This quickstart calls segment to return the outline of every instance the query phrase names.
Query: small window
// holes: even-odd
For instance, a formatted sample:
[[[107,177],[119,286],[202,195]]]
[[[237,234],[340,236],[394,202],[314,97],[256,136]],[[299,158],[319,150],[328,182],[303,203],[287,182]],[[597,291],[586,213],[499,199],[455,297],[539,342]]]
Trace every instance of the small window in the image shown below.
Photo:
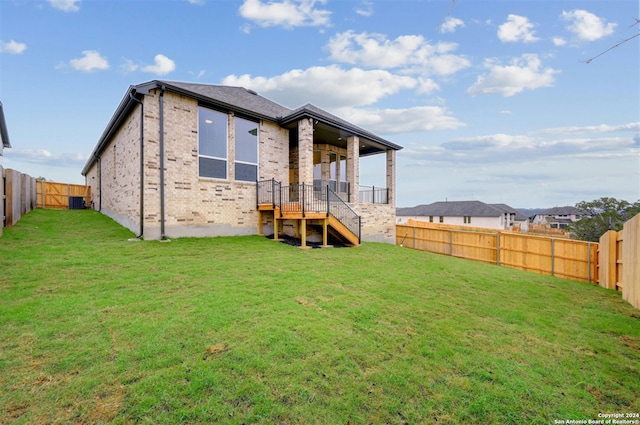
[[[439,216],[439,223],[444,223],[444,218],[443,216]]]
[[[254,182],[258,180],[258,132],[259,124],[256,122],[237,117],[235,117],[235,180],[246,181],[252,181]]]
[[[467,224],[471,224],[471,216],[464,216],[464,223]]]
[[[433,216],[429,216],[429,222],[432,223],[433,223]]]
[[[227,179],[227,115],[223,113],[199,106],[199,125],[198,130],[199,152],[199,176],[222,179]]]

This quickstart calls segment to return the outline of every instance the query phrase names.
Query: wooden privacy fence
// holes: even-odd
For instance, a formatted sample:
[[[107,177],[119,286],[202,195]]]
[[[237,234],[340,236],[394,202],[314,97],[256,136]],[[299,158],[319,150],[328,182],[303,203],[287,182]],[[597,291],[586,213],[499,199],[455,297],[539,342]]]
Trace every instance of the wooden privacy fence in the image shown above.
[[[66,209],[70,208],[75,209],[87,208],[91,206],[91,190],[90,186],[54,182],[39,180],[37,183],[37,207],[48,208]]]
[[[599,284],[605,288],[621,290],[623,299],[640,309],[640,213],[624,224],[623,228],[620,232],[609,231],[600,238],[599,249]]]
[[[595,283],[597,279],[598,244],[594,243],[564,239],[558,239],[517,233],[461,230],[463,229],[429,227],[402,225],[397,225],[396,230],[397,244],[409,248],[460,257],[568,279]]]
[[[28,175],[12,169],[5,169],[0,165],[0,234],[1,236],[3,227],[10,227],[16,224],[20,220],[21,216],[31,211],[36,205],[36,183],[35,179]]]

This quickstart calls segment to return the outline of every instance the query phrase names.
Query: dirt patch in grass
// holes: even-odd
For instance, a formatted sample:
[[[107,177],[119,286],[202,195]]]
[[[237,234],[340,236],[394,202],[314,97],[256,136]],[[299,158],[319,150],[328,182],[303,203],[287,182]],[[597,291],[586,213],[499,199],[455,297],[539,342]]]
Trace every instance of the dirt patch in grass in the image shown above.
[[[118,414],[123,406],[126,392],[124,385],[117,385],[112,388],[110,392],[101,392],[94,397],[94,404],[90,418],[90,423],[105,423],[113,420]]]
[[[623,335],[621,338],[622,345],[623,345],[639,353],[640,353],[640,338],[635,338],[631,336],[627,335]]]
[[[209,357],[213,356],[229,351],[231,348],[226,344],[215,344],[217,345],[208,346],[205,351],[205,353],[203,357],[203,360],[207,360]]]

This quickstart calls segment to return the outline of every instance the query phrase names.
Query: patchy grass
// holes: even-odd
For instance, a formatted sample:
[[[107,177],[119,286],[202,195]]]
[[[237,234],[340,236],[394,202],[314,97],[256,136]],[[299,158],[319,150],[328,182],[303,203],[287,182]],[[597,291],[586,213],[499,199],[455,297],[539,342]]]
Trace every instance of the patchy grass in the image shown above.
[[[95,211],[38,210],[23,217],[16,227],[5,229],[0,245],[0,423],[227,423],[304,424],[507,423],[548,424],[558,420],[597,420],[599,413],[640,412],[640,314],[614,292],[585,284],[381,244],[345,249],[302,250],[259,237],[247,237],[127,242],[134,235]]]

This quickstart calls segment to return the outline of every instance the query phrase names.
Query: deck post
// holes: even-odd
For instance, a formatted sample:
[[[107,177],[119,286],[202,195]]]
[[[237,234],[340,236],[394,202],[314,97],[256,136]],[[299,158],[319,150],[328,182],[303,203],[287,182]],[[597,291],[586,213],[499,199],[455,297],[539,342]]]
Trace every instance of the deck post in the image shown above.
[[[274,241],[278,241],[280,240],[278,236],[278,217],[277,219],[275,209],[273,215],[274,234]]]
[[[306,220],[307,219],[303,218],[300,220],[301,230],[301,248],[304,249],[308,248],[306,242]]]
[[[275,211],[276,204],[275,193],[275,178],[272,178],[272,204]]]
[[[325,216],[329,217],[330,213],[330,203],[329,190],[329,186],[327,183],[326,190],[326,199],[327,211],[327,215]],[[325,244],[326,246],[326,243]]]
[[[302,197],[301,208],[302,216],[304,219],[305,215],[305,183],[303,182],[301,186],[302,186]]]
[[[328,218],[327,218],[323,220],[323,247],[328,247],[328,229],[327,231],[328,223]]]

